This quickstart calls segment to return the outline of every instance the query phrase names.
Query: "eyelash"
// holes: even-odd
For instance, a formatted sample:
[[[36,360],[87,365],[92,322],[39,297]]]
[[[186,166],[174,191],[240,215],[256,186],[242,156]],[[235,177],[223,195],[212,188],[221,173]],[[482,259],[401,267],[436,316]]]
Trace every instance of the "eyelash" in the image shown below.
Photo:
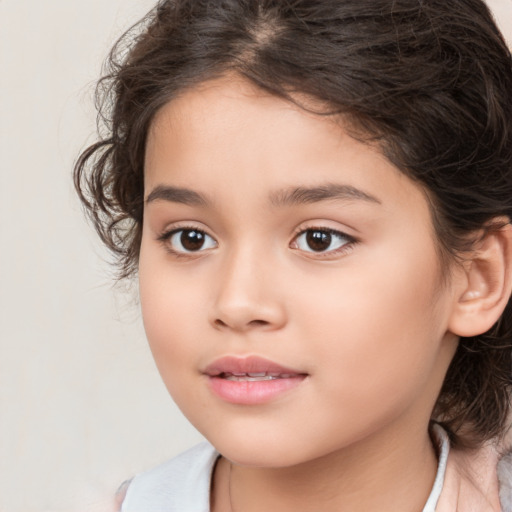
[[[299,229],[295,232],[292,243],[297,246],[297,242],[301,236],[305,235],[308,233],[320,233],[324,235],[328,235],[332,237],[336,237],[340,239],[344,239],[346,241],[341,246],[331,250],[326,251],[302,250],[298,247],[292,247],[293,248],[312,255],[317,259],[326,259],[344,254],[353,249],[354,245],[358,243],[357,239],[341,231],[326,227],[316,226],[307,226],[309,227]]]
[[[195,251],[180,251],[173,249],[170,242],[173,236],[179,233],[189,231],[198,233],[211,239],[216,243],[215,239],[203,230],[198,228],[194,226],[180,226],[167,231],[158,236],[157,240],[162,243],[167,251],[171,254],[177,258],[188,258],[193,257],[198,255],[202,252],[201,250]]]
[[[298,229],[294,234],[290,247],[304,253],[308,253],[319,259],[323,259],[343,254],[351,250],[358,241],[357,239],[341,231],[330,228],[315,226]],[[195,232],[211,239],[217,245],[216,240],[205,231],[194,226],[181,226],[167,231],[158,236],[157,240],[162,243],[167,251],[175,257],[180,258],[188,258],[200,255],[205,249],[200,248],[198,251],[180,251],[173,248],[170,242],[173,236],[186,231]],[[326,251],[304,250],[299,248],[297,242],[300,237],[309,233],[316,233],[314,232],[346,240],[346,242],[336,249]],[[207,250],[213,247],[206,248]]]

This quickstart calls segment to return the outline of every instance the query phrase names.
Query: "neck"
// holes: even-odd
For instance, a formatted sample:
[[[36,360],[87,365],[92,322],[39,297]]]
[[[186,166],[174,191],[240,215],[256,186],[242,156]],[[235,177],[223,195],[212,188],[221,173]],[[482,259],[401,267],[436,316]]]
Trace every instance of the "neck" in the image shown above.
[[[380,512],[384,510],[395,510],[416,512],[422,509],[429,496],[437,470],[437,459],[426,428],[423,433],[414,435],[409,432],[397,437],[395,429],[392,438],[382,439],[383,432],[378,438],[367,439],[347,448],[333,452],[325,456],[296,466],[283,468],[258,468],[238,466],[222,459],[216,472],[216,506],[211,508],[215,512],[260,512],[264,510],[278,510],[282,512],[308,512],[312,510],[321,510],[325,512],[338,512],[345,509],[354,512]]]

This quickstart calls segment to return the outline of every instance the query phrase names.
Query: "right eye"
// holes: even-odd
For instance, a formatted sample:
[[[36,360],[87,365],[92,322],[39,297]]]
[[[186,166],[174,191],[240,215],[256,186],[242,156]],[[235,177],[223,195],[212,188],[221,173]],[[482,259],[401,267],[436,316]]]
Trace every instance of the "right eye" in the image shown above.
[[[210,236],[203,231],[196,229],[178,229],[180,230],[175,230],[161,237],[172,252],[181,254],[185,254],[198,252],[217,247],[217,242]]]

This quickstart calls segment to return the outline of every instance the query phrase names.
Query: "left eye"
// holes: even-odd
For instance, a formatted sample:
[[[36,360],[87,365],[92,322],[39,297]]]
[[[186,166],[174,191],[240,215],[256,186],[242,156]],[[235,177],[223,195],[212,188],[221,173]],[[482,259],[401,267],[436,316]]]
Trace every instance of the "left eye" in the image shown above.
[[[186,253],[197,252],[216,247],[217,244],[213,238],[202,231],[194,229],[181,229],[173,232],[168,238],[168,243],[173,251],[180,253]]]
[[[351,243],[352,239],[348,236],[338,231],[322,229],[308,229],[299,234],[295,240],[294,245],[299,249],[308,252],[321,253],[334,251],[346,245]]]

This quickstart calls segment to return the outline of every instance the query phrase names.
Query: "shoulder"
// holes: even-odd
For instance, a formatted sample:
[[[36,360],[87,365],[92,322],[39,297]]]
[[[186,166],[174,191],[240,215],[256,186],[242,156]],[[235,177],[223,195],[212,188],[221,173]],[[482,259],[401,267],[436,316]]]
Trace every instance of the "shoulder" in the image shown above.
[[[498,471],[497,469],[499,484],[499,492],[501,504],[503,512],[512,512],[512,451],[508,451],[501,459],[498,464]]]
[[[121,507],[121,512],[139,512],[143,510],[151,510],[151,512],[171,512],[175,511],[186,512],[209,512],[209,496],[211,476],[218,454],[210,444],[205,442],[198,445],[170,460],[154,468],[135,476],[125,487],[122,491],[125,495]]]
[[[449,512],[456,510],[463,512],[512,512],[512,454],[508,453],[500,457],[500,452],[495,445],[489,444],[476,450],[463,450],[451,449],[448,458],[444,483],[439,502],[436,508],[436,512]]]

